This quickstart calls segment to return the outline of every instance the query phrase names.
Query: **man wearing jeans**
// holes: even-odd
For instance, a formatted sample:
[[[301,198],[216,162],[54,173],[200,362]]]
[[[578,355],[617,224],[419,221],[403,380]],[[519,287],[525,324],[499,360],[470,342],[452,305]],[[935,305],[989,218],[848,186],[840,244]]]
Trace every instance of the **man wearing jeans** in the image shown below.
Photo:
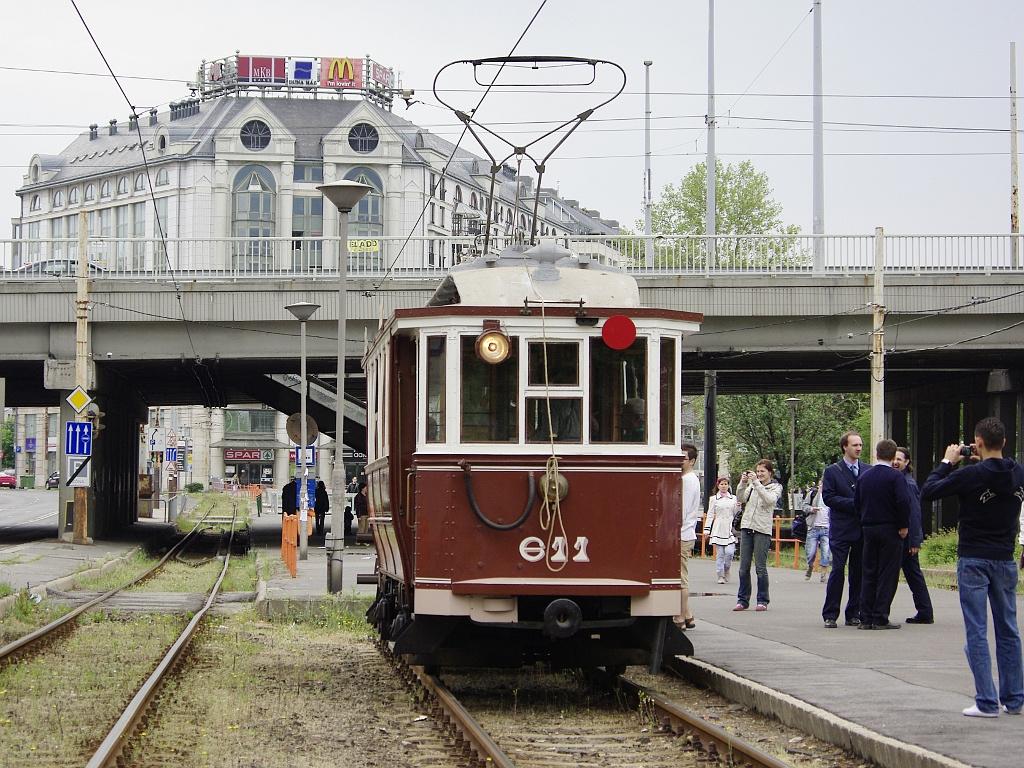
[[[953,495],[959,498],[958,588],[966,632],[966,652],[976,687],[975,704],[963,710],[963,714],[972,717],[998,717],[1000,703],[1004,712],[1019,715],[1024,705],[1024,670],[1016,613],[1017,565],[1013,558],[1014,543],[1024,495],[1024,469],[1013,460],[1001,457],[1006,435],[1003,423],[989,416],[976,424],[973,446],[949,445],[942,461],[930,475],[922,490],[922,503]],[[992,679],[990,654],[987,638],[987,606],[991,604],[999,681],[998,694]],[[971,463],[954,471],[966,451],[973,453]]]
[[[831,560],[829,539],[830,511],[822,499],[821,486],[821,480],[818,485],[808,496],[803,508],[808,529],[805,541],[807,568],[804,580],[810,580],[817,555],[820,571],[820,582],[826,582],[828,571]]]

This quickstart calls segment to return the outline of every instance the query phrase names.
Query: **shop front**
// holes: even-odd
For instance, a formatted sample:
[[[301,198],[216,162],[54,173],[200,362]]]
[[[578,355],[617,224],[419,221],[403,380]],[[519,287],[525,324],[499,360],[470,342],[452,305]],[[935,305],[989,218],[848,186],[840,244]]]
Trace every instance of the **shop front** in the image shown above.
[[[226,448],[224,452],[224,478],[241,485],[252,485],[256,484],[273,485],[274,481],[274,473],[275,451],[271,449]]]

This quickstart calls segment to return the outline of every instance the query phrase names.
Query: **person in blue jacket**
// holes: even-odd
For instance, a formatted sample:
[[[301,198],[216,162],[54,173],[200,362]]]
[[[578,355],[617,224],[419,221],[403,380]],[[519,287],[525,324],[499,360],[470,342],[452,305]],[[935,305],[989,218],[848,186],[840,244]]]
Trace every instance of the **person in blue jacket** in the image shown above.
[[[956,495],[959,502],[957,581],[966,634],[965,650],[976,686],[975,704],[962,711],[967,717],[998,718],[1001,704],[1004,713],[1019,715],[1024,707],[1024,665],[1016,615],[1018,574],[1014,551],[1024,493],[1024,467],[1001,454],[1005,443],[1005,426],[997,419],[988,416],[976,424],[973,445],[949,444],[941,462],[932,472],[922,489],[922,503]],[[987,635],[987,609],[991,607],[998,672],[998,693],[992,679],[991,659]],[[969,465],[955,470],[966,453],[973,457]]]
[[[912,496],[912,505],[909,534],[904,541],[904,551],[902,561],[902,572],[911,591],[917,614],[906,619],[907,624],[934,624],[933,607],[925,579],[921,570],[918,554],[924,538],[920,498],[921,492],[913,474],[913,466],[909,451],[906,447],[899,447],[892,465],[904,474]]]
[[[843,455],[838,462],[825,468],[822,485],[822,498],[830,510],[830,525],[829,538],[833,569],[829,575],[822,614],[826,628],[836,628],[849,566],[849,594],[845,610],[845,622],[847,626],[860,626],[860,600],[862,584],[862,541],[860,520],[854,509],[854,500],[859,474],[870,467],[859,460],[863,446],[862,438],[856,432],[847,432],[839,439]]]

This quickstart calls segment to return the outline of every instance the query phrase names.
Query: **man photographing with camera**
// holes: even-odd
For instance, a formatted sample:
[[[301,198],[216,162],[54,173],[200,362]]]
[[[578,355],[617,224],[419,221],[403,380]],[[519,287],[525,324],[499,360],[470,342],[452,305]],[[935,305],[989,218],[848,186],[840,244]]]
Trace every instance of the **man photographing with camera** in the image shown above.
[[[922,504],[956,494],[959,500],[957,581],[966,634],[966,652],[976,687],[975,705],[963,710],[963,714],[972,717],[998,717],[1000,703],[1004,712],[1019,715],[1024,707],[1024,670],[1016,612],[1016,591],[1018,571],[1013,555],[1024,493],[1024,469],[1012,459],[1004,459],[1001,452],[1005,444],[1005,427],[999,420],[988,416],[977,423],[973,445],[953,444],[947,447],[944,458],[929,477],[922,490]],[[997,693],[991,674],[991,662],[987,636],[987,607],[990,602],[993,617],[999,685]],[[954,470],[966,456],[972,456],[967,466]]]

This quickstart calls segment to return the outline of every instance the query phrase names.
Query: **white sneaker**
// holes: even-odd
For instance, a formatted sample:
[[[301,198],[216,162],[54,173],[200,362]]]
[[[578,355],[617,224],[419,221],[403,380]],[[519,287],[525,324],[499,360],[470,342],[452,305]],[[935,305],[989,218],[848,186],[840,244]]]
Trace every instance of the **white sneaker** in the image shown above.
[[[1001,705],[1002,712],[1011,715],[1021,715],[1022,711],[1021,709],[1013,710],[1008,709],[1005,705]]]
[[[964,715],[969,717],[990,718],[998,718],[998,712],[985,712],[980,710],[976,704],[963,710]]]
[[[717,577],[717,582],[718,584],[722,584],[726,583],[725,577],[721,575]]]

